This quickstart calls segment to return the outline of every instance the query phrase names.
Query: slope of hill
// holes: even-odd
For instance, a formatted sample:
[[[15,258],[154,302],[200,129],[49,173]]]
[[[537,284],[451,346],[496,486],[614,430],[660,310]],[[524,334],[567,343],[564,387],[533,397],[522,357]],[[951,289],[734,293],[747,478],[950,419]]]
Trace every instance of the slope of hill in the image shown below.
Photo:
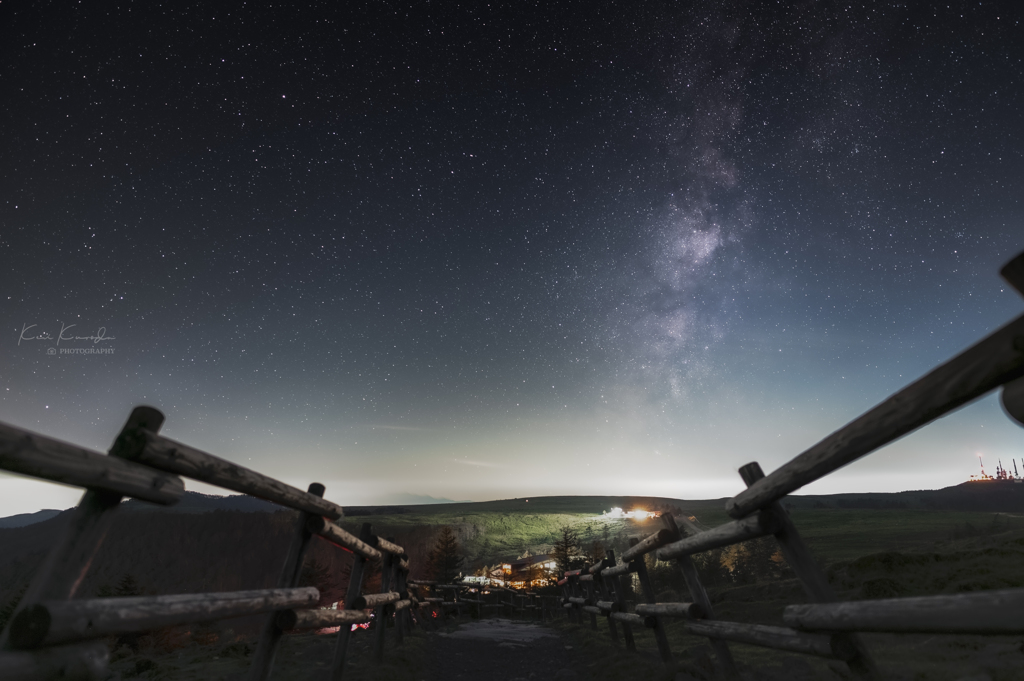
[[[188,492],[178,507],[165,508],[132,501],[125,502],[82,588],[87,596],[129,574],[148,592],[157,593],[254,588],[272,584],[280,567],[281,551],[294,527],[295,513],[247,496],[218,497]],[[396,539],[412,557],[413,576],[425,577],[426,556],[441,525],[454,529],[469,570],[513,559],[526,553],[548,553],[561,526],[574,526],[588,550],[596,543],[619,552],[627,546],[629,537],[653,532],[655,523],[605,515],[613,507],[667,512],[695,517],[703,526],[714,526],[727,521],[723,499],[693,501],[667,498],[578,496],[507,499],[486,502],[350,508],[341,524],[355,534],[363,522],[371,523],[375,533]],[[984,531],[992,535],[1017,530],[1017,512],[1024,510],[1024,486],[1011,483],[970,483],[940,490],[879,494],[793,496],[785,500],[798,526],[817,554],[827,561],[850,560],[879,551],[926,550],[935,544]],[[0,529],[0,606],[29,580],[68,518],[66,512],[34,524]],[[348,554],[319,540],[310,561],[329,579],[322,585],[334,595],[339,592],[349,560]]]
[[[33,513],[19,514],[2,518],[0,518],[0,529],[22,527],[44,521],[54,517],[63,511],[53,509],[46,509]]]

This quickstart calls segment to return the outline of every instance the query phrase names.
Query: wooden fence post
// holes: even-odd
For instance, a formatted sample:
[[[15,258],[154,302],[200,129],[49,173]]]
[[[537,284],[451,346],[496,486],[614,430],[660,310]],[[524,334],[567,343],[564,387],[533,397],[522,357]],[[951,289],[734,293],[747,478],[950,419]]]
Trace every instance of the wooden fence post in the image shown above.
[[[582,596],[587,599],[592,604],[596,602],[594,583],[593,581],[587,582],[585,586],[579,579],[578,575],[574,580],[578,590],[578,595]],[[590,616],[591,626],[594,631],[598,631],[597,616],[591,611]]]
[[[674,669],[674,661],[664,627],[665,619],[655,615],[656,626],[654,632],[660,655],[667,668]],[[656,596],[646,567],[645,556],[639,556],[634,562],[638,579],[645,600],[652,604],[656,602]],[[639,539],[634,537],[628,541],[631,547],[639,543]]]
[[[605,580],[602,575],[602,570],[598,570],[590,575],[600,595],[600,599],[591,598],[592,603],[598,600],[607,601],[615,601],[615,595],[611,583],[611,578]],[[615,621],[610,617],[606,617],[609,631],[609,635],[614,645],[619,646],[620,642]],[[609,565],[614,565],[614,559],[612,559]]]
[[[306,512],[299,512],[299,516],[297,530],[287,551],[278,582],[279,588],[291,588],[299,585],[304,559],[312,539],[313,535],[307,528],[307,521],[313,515]],[[249,681],[265,681],[269,676],[283,631],[277,625],[277,613],[270,613],[265,622],[259,643],[250,663]],[[322,498],[326,488],[321,483],[310,483],[307,492]]]
[[[108,531],[113,516],[119,507],[123,496],[111,492],[87,490],[58,537],[20,602],[19,612],[39,601],[68,600],[75,596],[90,566]],[[163,424],[164,416],[159,410],[144,405],[134,408],[107,455],[131,460],[138,455],[146,445],[145,431],[156,433]],[[0,649],[9,648],[9,625],[0,635]]]
[[[411,634],[412,628],[412,617],[411,608],[406,608],[399,612],[396,621],[396,625],[400,624],[404,633]],[[408,571],[400,568],[397,572],[396,591],[403,595],[403,598],[410,598],[409,588],[407,583]]]
[[[403,644],[405,631],[404,629],[402,611],[396,611],[393,605],[389,605],[387,611],[389,621],[391,613],[394,613],[394,625],[397,645]],[[392,556],[392,569],[391,586],[390,590],[400,594],[404,591],[401,582],[401,572],[400,568],[401,558],[398,556]],[[389,537],[390,542],[395,539]]]
[[[383,662],[389,606],[385,604],[377,607],[375,615],[376,626],[375,647],[375,660],[379,663]],[[385,593],[391,590],[393,571],[393,564],[396,558],[389,552],[383,552],[383,558],[381,570],[381,592]]]
[[[367,558],[355,553],[344,603],[345,609],[351,610],[353,602],[361,596]],[[331,675],[331,681],[342,681],[347,655],[347,648],[351,634],[352,625],[342,625],[339,630],[332,662]],[[372,529],[370,523],[362,523],[359,539],[364,542],[370,542],[372,535]]]
[[[826,576],[815,561],[809,549],[800,536],[787,512],[777,500],[762,510],[769,512],[780,529],[774,533],[784,557],[800,581],[809,599],[817,603],[833,602],[838,599]],[[875,679],[880,678],[879,670],[858,635],[851,633],[836,634],[841,645],[855,651],[855,655],[846,662],[852,672],[864,678]],[[758,462],[752,462],[740,468],[739,472],[745,484],[749,487],[765,476]]]
[[[677,564],[682,572],[693,601],[700,606],[704,614],[705,619],[713,619],[714,615],[710,600],[700,580],[695,566],[689,555],[675,558]],[[716,659],[724,676],[729,679],[740,679],[739,673],[727,643],[723,639],[709,638],[709,642],[715,653]],[[660,516],[665,526],[673,533],[673,537],[679,538],[680,534],[674,519],[669,512]]]
[[[569,587],[569,579],[565,576],[564,581],[561,585],[562,595],[561,604],[562,602],[562,609],[565,613],[568,621],[573,622],[575,621],[573,615],[573,608],[566,608],[565,605],[569,603],[570,590]]]
[[[598,574],[609,587],[609,594],[618,605],[618,612],[625,612],[625,592],[623,581],[626,576],[622,575],[615,576],[605,579],[600,571]],[[635,652],[636,648],[631,626],[628,622],[621,622],[626,649],[631,652]],[[606,550],[607,566],[614,566],[616,563],[615,555],[613,550]],[[609,622],[614,622],[609,616]]]

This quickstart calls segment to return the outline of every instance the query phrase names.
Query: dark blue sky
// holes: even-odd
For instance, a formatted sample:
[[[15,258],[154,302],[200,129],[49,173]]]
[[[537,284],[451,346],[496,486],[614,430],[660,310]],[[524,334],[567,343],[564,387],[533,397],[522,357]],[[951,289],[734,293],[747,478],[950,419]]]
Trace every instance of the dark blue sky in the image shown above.
[[[83,5],[6,2],[0,5],[0,250],[3,254],[0,420],[104,450],[135,403],[149,403],[168,414],[164,434],[293,482],[323,481],[329,497],[343,504],[393,500],[393,492],[474,499],[561,493],[653,494],[706,499],[740,490],[736,467],[757,458],[768,471],[1022,311],[1021,299],[997,277],[998,267],[1024,248],[1024,35],[1015,3],[797,3],[781,9],[756,2],[695,3],[323,4],[262,9],[243,3]],[[814,491],[878,491],[953,485],[976,471],[976,453],[991,461],[1024,455],[1024,437],[989,398],[837,474]],[[0,514],[71,503],[76,494],[15,478],[0,478]],[[111,340],[62,342],[61,347],[113,347],[113,355],[46,354],[53,342],[18,338],[27,332],[106,334]]]

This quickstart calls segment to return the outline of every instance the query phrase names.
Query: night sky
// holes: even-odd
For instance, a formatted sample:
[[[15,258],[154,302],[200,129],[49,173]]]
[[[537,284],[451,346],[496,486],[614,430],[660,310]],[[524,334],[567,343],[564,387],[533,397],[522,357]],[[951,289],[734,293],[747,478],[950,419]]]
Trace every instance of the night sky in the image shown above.
[[[711,499],[743,489],[735,468],[756,459],[768,472],[1024,310],[1024,300],[998,277],[998,268],[1024,248],[1024,35],[1020,3],[656,2],[370,3],[84,3],[0,2],[0,304],[0,421],[105,451],[135,404],[150,404],[166,413],[165,435],[301,486],[319,480],[340,504],[394,503],[419,495],[476,500],[555,494],[629,494]],[[990,396],[815,484],[806,492],[893,491],[957,485],[979,469],[1024,456],[1024,436]],[[74,504],[78,490],[0,476],[0,516]],[[66,328],[61,349],[114,349],[108,354],[46,354]]]

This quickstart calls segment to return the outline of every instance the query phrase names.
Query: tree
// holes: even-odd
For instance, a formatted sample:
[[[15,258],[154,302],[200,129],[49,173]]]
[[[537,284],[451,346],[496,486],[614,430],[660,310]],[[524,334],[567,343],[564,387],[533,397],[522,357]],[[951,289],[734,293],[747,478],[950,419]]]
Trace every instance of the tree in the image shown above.
[[[310,586],[317,588],[320,593],[320,598],[317,606],[324,607],[334,602],[340,590],[336,585],[329,566],[314,557],[304,564],[298,585],[303,587]]]
[[[443,526],[438,533],[433,547],[428,554],[428,565],[433,578],[441,584],[450,584],[461,574],[460,569],[464,560],[460,553],[460,548],[454,532],[450,526]]]
[[[114,587],[108,584],[98,588],[96,593],[99,598],[142,596],[144,592],[138,581],[132,574],[124,572]],[[123,633],[116,640],[115,649],[123,645],[134,651],[138,650],[142,633]]]
[[[563,525],[557,529],[556,540],[553,545],[552,556],[556,560],[557,576],[560,580],[565,572],[572,570],[581,551],[580,539],[577,530],[568,525]]]
[[[118,597],[127,597],[143,595],[143,590],[137,579],[130,573],[125,572],[121,576],[116,585],[105,584],[99,587],[96,591],[96,596],[101,598]]]

